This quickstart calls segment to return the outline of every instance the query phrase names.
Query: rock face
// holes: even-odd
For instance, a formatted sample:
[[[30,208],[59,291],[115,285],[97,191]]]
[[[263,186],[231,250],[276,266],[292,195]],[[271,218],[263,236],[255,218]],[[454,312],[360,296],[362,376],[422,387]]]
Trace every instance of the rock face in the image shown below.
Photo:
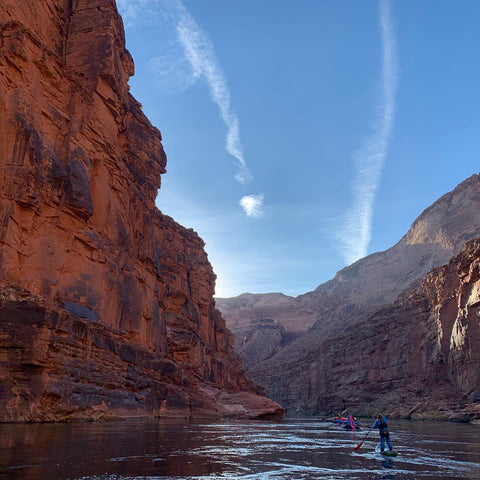
[[[389,411],[392,415],[425,417],[432,414],[438,417],[454,418],[463,415],[480,418],[480,239],[467,243],[464,250],[446,265],[432,270],[418,288],[340,334],[318,342],[295,342],[281,351],[282,368],[278,368],[278,358],[269,359],[253,369],[254,374],[266,381],[266,388],[274,397],[293,407],[322,411],[348,408],[359,413],[372,414],[379,411]]]
[[[185,229],[156,209],[155,201],[166,162],[159,131],[145,117],[138,102],[129,94],[128,80],[134,71],[133,61],[125,46],[123,25],[113,0],[89,0],[26,2],[3,0],[0,5],[0,382],[0,421],[34,421],[145,415],[210,415],[235,414],[258,416],[282,413],[281,406],[256,395],[232,347],[233,339],[213,301],[215,279],[201,240],[192,230]]]
[[[420,285],[421,281],[432,268],[447,263],[452,256],[460,252],[465,242],[480,236],[480,175],[473,175],[452,191],[442,197],[419,216],[405,236],[393,247],[383,252],[373,254],[340,271],[333,279],[321,285],[314,291],[295,298],[283,296],[279,302],[279,294],[245,295],[231,299],[217,299],[217,306],[222,312],[230,329],[237,335],[242,334],[236,342],[237,351],[250,357],[244,360],[253,378],[266,386],[268,395],[282,401],[285,407],[314,409],[318,408],[317,370],[323,368],[318,362],[318,346],[338,337],[344,331],[373,315],[393,302],[405,291]],[[288,318],[295,318],[296,340],[280,342],[272,335],[267,346],[262,322],[267,316],[280,333],[289,330]],[[275,372],[282,372],[282,379]],[[304,379],[313,378],[312,383]],[[338,394],[337,400],[345,396]],[[288,382],[288,389],[283,387]]]
[[[245,366],[248,369],[277,353],[280,349],[305,332],[314,324],[317,317],[315,310],[311,305],[304,305],[296,299],[279,293],[269,294],[244,294],[234,298],[216,298],[216,303],[227,323],[235,338],[234,346],[236,351],[244,358]]]

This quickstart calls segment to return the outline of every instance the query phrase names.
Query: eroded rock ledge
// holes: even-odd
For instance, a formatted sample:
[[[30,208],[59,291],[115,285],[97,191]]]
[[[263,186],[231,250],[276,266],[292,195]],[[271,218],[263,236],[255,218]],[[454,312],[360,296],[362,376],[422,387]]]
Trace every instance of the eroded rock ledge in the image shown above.
[[[135,68],[126,47],[122,22],[113,0],[46,0],[34,3],[5,0],[0,5],[0,288],[0,421],[33,421],[106,418],[143,415],[220,416],[225,414],[252,417],[283,414],[283,409],[277,404],[256,394],[257,388],[246,379],[243,366],[232,347],[233,339],[213,301],[215,278],[204,249],[204,242],[191,230],[183,228],[156,208],[155,201],[166,162],[159,131],[149,123],[137,101],[129,94],[128,80]]]

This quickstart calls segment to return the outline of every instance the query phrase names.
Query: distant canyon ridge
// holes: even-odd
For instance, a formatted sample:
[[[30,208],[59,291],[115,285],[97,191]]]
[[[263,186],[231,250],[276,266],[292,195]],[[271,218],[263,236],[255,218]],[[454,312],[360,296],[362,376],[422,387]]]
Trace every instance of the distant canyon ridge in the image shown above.
[[[373,414],[381,410],[397,416],[424,418],[480,418],[480,176],[475,174],[442,197],[420,215],[403,238],[391,249],[370,255],[339,271],[334,278],[310,292],[295,298],[276,293],[264,294],[246,294],[233,298],[216,298],[216,304],[235,336],[235,348],[244,359],[249,376],[266,387],[267,394],[289,410],[316,413],[348,409],[359,414]]]
[[[129,91],[128,81],[134,72],[134,62],[125,47],[124,28],[114,0],[44,0],[35,2],[3,0],[0,4],[0,422],[89,420],[145,416],[176,417],[223,417],[259,418],[284,415],[282,406],[258,394],[262,389],[247,379],[242,363],[233,349],[233,338],[213,300],[215,277],[204,249],[204,242],[191,230],[183,227],[156,209],[155,202],[166,161],[160,132],[150,123]]]

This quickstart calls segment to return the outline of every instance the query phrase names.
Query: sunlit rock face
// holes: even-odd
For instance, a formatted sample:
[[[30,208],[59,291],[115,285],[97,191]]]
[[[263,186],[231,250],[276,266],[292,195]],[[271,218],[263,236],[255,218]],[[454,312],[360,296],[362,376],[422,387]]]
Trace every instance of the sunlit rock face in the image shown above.
[[[480,176],[474,174],[452,191],[442,197],[420,215],[408,232],[396,245],[386,251],[373,254],[338,272],[333,279],[319,286],[316,290],[294,298],[278,294],[244,295],[230,299],[217,299],[217,305],[224,315],[228,326],[236,335],[235,344],[238,352],[247,356],[246,363],[252,378],[266,386],[267,393],[286,407],[316,410],[329,407],[336,409],[350,404],[366,406],[379,397],[374,388],[369,395],[355,395],[367,372],[356,368],[361,358],[374,358],[377,351],[382,351],[382,337],[374,332],[377,325],[383,332],[383,323],[388,324],[393,313],[381,320],[378,313],[419,286],[429,271],[433,268],[447,263],[451,257],[461,251],[465,242],[480,236]],[[417,333],[416,322],[422,320],[432,306],[426,307],[424,300],[407,305],[404,313],[397,303],[396,309],[409,329]],[[338,383],[324,382],[322,375],[329,375],[322,352],[328,344],[333,360],[345,366],[346,371],[337,376]],[[389,347],[391,352],[403,351],[407,348],[417,348],[420,340],[408,337],[403,344],[397,339]],[[461,345],[465,326],[459,320],[455,325],[453,339],[449,335],[442,341]],[[383,376],[384,360],[383,356],[368,375]],[[277,328],[278,335],[265,336],[265,319],[269,319],[269,328]],[[478,295],[478,288],[473,286],[466,301],[475,302]],[[476,388],[470,376],[469,384],[461,388],[463,392]],[[352,377],[356,387],[355,391],[348,386]],[[284,332],[296,332],[289,338]],[[458,378],[466,376],[458,372]],[[448,381],[453,385],[453,376]]]
[[[373,414],[377,411],[388,411],[391,415],[406,416],[455,418],[462,415],[480,418],[480,239],[466,243],[465,248],[446,265],[430,271],[419,287],[347,329],[341,334],[316,342],[307,341],[306,336],[285,348],[280,354],[256,366],[251,372],[265,380],[267,390],[274,397],[294,407],[323,411],[347,408],[357,412]],[[280,369],[278,359],[282,360]]]
[[[0,421],[27,421],[145,415],[220,415],[231,412],[247,417],[282,413],[278,404],[256,396],[232,347],[233,339],[213,301],[215,279],[201,240],[193,230],[185,229],[156,209],[155,200],[166,164],[160,132],[152,126],[131,94],[127,83],[135,68],[125,44],[123,25],[113,0],[45,0],[39,3],[4,0],[0,4],[0,407]],[[244,396],[227,396],[243,390]]]

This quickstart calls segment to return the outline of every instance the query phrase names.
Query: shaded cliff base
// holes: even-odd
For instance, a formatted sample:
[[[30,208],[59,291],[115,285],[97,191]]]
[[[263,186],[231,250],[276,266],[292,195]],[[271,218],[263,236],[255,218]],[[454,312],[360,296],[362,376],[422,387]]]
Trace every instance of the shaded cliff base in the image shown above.
[[[382,413],[393,419],[398,419],[418,421],[443,421],[465,423],[480,424],[480,389],[462,395],[447,384],[438,385],[434,391],[428,391],[419,384],[412,384],[406,387],[382,395],[376,400],[351,407],[345,402],[339,400],[337,404],[338,410],[314,408],[310,409],[292,408],[286,410],[286,416],[291,417],[302,415],[322,417],[329,420],[340,411],[344,416],[351,415],[364,418],[376,418],[378,414]]]
[[[19,288],[9,287],[0,290],[0,406],[0,422],[48,422],[53,421],[108,420],[137,417],[206,418],[238,417],[247,419],[283,416],[284,411],[278,404],[255,393],[253,383],[250,391],[228,390],[218,388],[215,384],[202,381],[184,365],[179,364],[170,358],[152,353],[131,342],[125,332],[116,331],[101,323],[74,316],[62,308],[48,305],[39,297]]]
[[[451,396],[447,397],[438,397],[438,392],[425,398],[415,397],[412,402],[399,406],[397,396],[401,392],[393,392],[390,398],[384,397],[381,402],[361,405],[352,409],[346,409],[347,413],[357,417],[375,419],[379,413],[384,413],[390,418],[417,421],[443,421],[465,423],[480,424],[480,392],[474,392],[466,397]],[[286,410],[286,417],[305,416],[317,416],[329,420],[340,410],[325,410],[311,409],[307,410],[290,408]],[[449,391],[447,386],[444,391]]]

